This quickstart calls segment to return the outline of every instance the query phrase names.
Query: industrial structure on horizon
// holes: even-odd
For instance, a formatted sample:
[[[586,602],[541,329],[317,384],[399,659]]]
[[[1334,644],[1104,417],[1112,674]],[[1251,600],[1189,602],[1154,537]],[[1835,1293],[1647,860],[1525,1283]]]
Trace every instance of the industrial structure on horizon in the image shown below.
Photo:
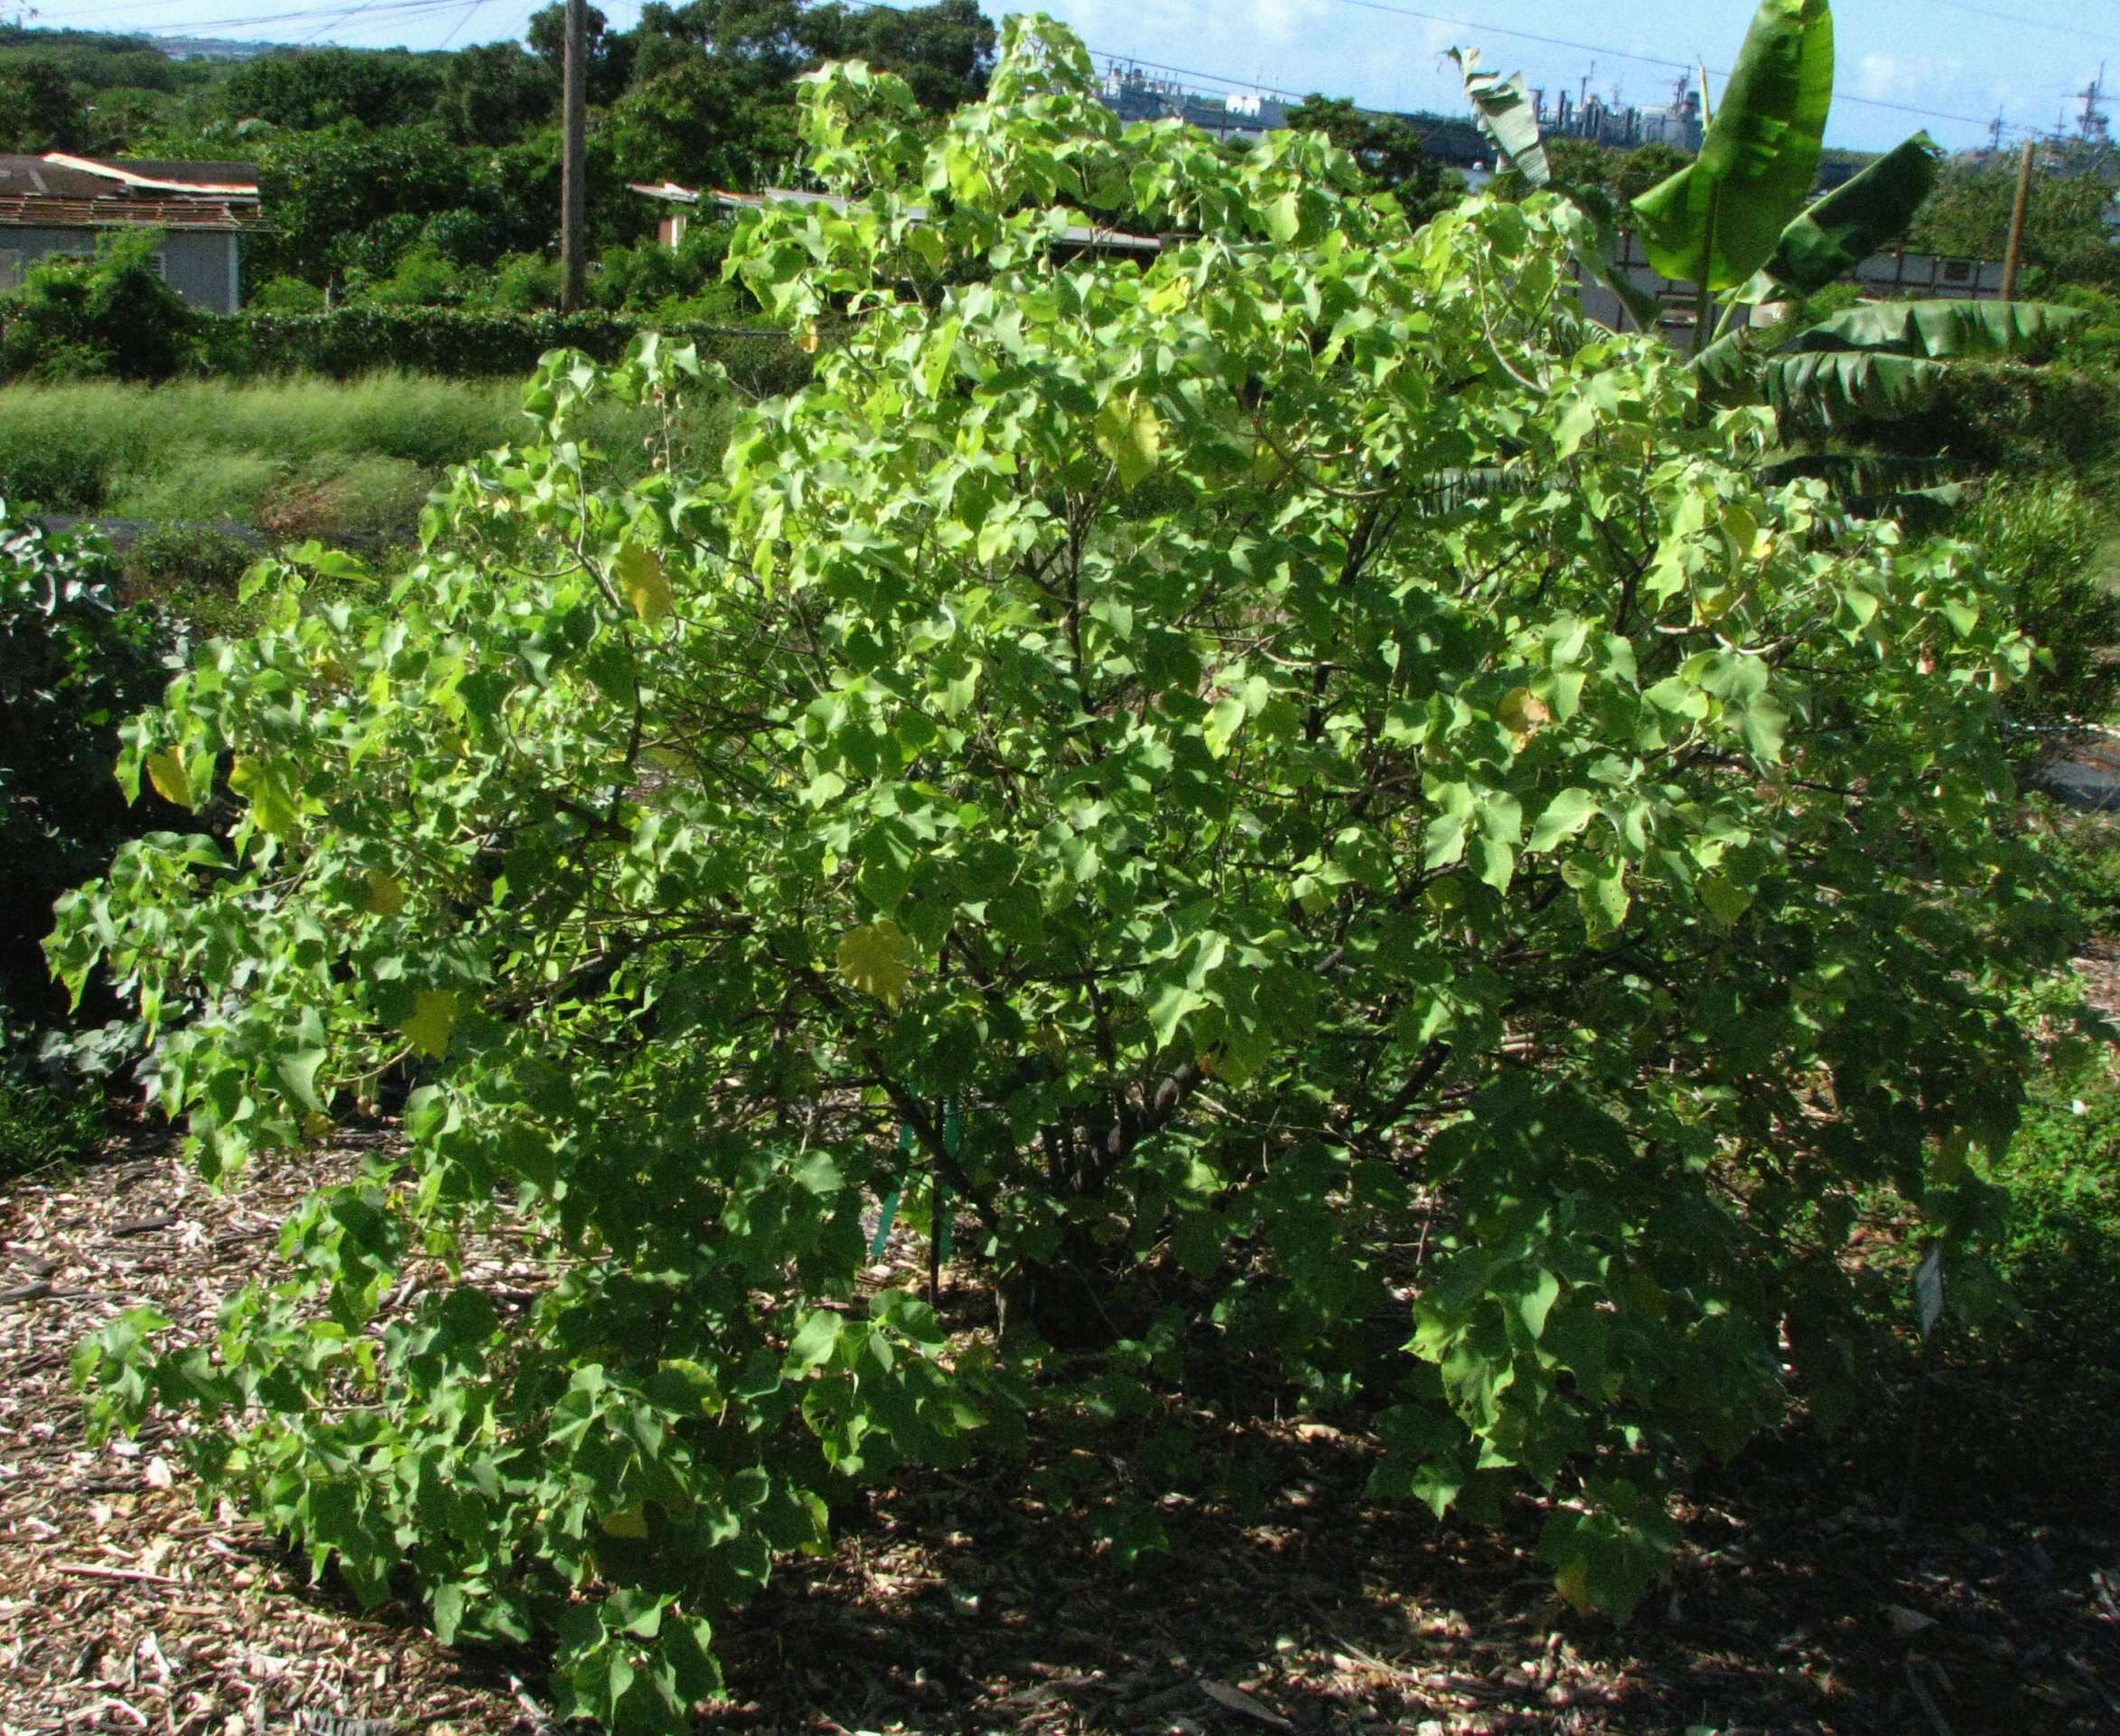
[[[1301,99],[1266,89],[1209,91],[1191,87],[1166,69],[1113,57],[1100,57],[1102,64],[1098,95],[1106,106],[1125,121],[1177,118],[1218,136],[1254,136],[1288,126],[1287,114]],[[1608,99],[1591,90],[1586,77],[1574,94],[1563,89],[1550,103],[1544,89],[1533,91],[1540,128],[1546,135],[1585,138],[1623,148],[1660,141],[1689,154],[1698,150],[1703,132],[1699,96],[1681,79],[1669,107],[1646,109],[1623,104],[1615,90]],[[1470,116],[1446,116],[1424,112],[1373,111],[1406,123],[1418,134],[1430,158],[1463,171],[1491,167],[1495,149]]]

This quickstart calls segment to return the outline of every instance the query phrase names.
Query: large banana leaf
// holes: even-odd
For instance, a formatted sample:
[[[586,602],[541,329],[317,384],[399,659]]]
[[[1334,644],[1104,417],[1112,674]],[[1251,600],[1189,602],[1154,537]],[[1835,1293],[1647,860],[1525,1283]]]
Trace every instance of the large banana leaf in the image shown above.
[[[1743,285],[1774,253],[1784,226],[1798,213],[1815,180],[1833,85],[1833,28],[1828,0],[1762,0],[1695,161],[1638,198],[1633,204],[1649,261],[1666,276],[1694,281],[1717,292]]]
[[[1862,304],[1806,329],[1790,346],[1799,351],[1864,350],[1931,359],[1974,359],[2017,353],[2043,335],[2054,332],[2084,317],[2082,310],[2036,302],[1986,302],[1932,300]]]
[[[1480,127],[1494,142],[1501,154],[1532,189],[1544,188],[1550,181],[1550,171],[1537,124],[1535,105],[1520,72],[1506,78],[1480,68],[1479,51],[1472,49],[1449,51],[1460,69],[1464,87]]]
[[[1830,426],[1853,420],[1885,419],[1908,414],[1928,402],[1947,372],[1946,363],[1919,357],[1858,350],[1781,352],[1770,360],[1766,372],[1769,401],[1778,412],[1815,415]]]
[[[1551,184],[1551,171],[1536,121],[1536,108],[1519,72],[1505,79],[1480,68],[1478,50],[1451,50],[1477,118],[1501,154],[1534,190]],[[1562,217],[1574,254],[1584,272],[1619,298],[1642,331],[1654,330],[1660,311],[1655,298],[1638,288],[1616,262],[1619,238],[1607,206],[1595,210],[1572,192]]]
[[[1764,272],[1780,285],[1807,294],[1831,284],[1907,229],[1935,183],[1942,150],[1924,133],[1912,136],[1801,213],[1784,229]]]

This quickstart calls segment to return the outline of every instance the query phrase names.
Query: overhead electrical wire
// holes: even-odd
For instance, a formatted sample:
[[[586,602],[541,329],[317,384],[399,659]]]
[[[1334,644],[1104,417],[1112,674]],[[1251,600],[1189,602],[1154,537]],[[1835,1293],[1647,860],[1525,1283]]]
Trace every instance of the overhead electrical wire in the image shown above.
[[[375,25],[459,11],[462,14],[444,41],[452,40],[486,0],[366,0],[355,5],[325,6],[135,27],[139,34],[184,36],[207,32],[322,21],[304,43],[359,16],[368,21],[358,33],[366,33]],[[1437,14],[1385,0],[1339,0],[1344,5],[1475,33],[1690,74],[1696,62]],[[1836,94],[1835,102],[1989,130],[1993,119],[1856,94]],[[1243,89],[1288,94],[1259,81],[1163,65],[1147,59],[1090,46],[1090,51],[1107,61],[1128,62]],[[167,12],[168,0],[119,0],[119,4],[81,9],[52,23],[144,11]],[[2110,41],[2061,26],[2037,26],[2036,22],[1973,5],[1966,0],[1942,0],[1942,4],[2009,22],[2063,31],[2096,41]],[[2005,121],[2003,131],[2031,134],[2040,129]],[[873,0],[892,10],[908,11],[915,8]],[[1709,69],[1717,79],[1728,77],[1726,70]]]

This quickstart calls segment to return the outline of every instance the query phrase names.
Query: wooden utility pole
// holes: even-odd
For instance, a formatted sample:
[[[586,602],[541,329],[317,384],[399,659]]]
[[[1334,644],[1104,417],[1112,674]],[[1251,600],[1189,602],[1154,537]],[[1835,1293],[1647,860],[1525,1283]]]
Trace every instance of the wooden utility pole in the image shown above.
[[[561,308],[565,313],[576,312],[582,304],[585,264],[585,130],[586,0],[565,0],[563,79],[563,145],[561,237]]]
[[[2006,250],[2001,294],[2003,300],[2013,300],[2016,294],[2023,235],[2033,169],[2034,140],[2026,138],[2021,152]]]

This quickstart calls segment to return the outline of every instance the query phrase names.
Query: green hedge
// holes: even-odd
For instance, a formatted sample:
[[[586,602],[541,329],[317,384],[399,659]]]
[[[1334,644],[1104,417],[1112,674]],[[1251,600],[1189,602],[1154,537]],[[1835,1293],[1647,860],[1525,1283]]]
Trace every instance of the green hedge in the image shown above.
[[[210,372],[240,377],[303,372],[345,379],[388,369],[457,378],[528,375],[546,351],[565,347],[584,350],[600,362],[614,362],[649,322],[610,313],[476,313],[450,309],[358,306],[310,314],[243,313],[207,322],[205,365]],[[702,356],[722,361],[736,384],[764,396],[796,389],[808,378],[810,359],[780,331],[740,332],[724,327],[663,327],[672,341],[695,342]]]

